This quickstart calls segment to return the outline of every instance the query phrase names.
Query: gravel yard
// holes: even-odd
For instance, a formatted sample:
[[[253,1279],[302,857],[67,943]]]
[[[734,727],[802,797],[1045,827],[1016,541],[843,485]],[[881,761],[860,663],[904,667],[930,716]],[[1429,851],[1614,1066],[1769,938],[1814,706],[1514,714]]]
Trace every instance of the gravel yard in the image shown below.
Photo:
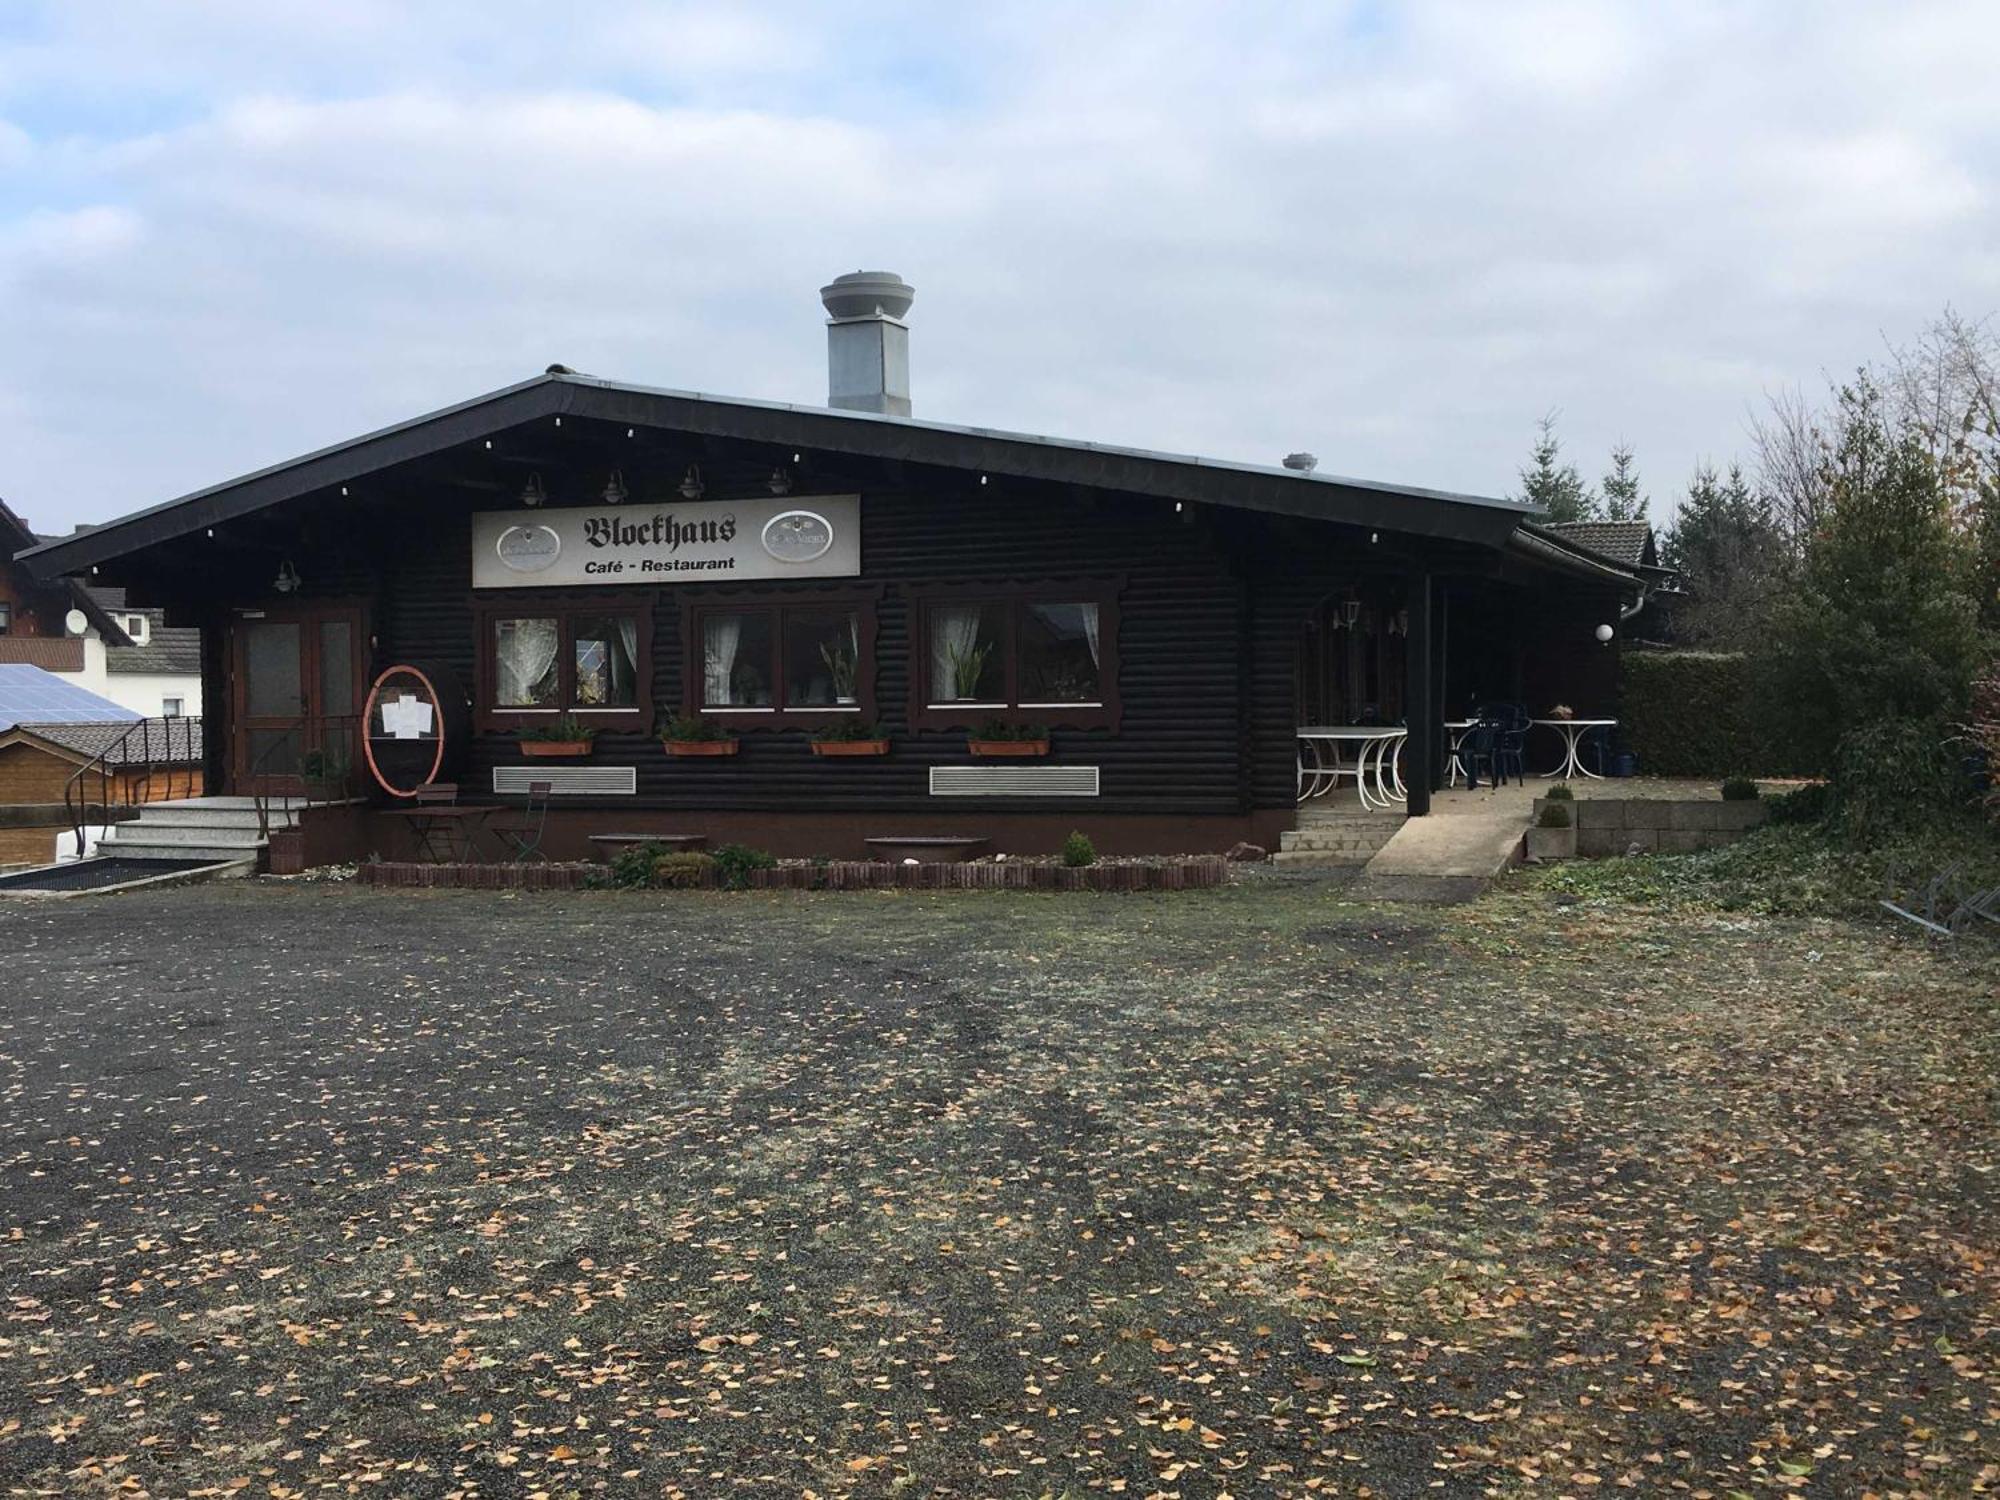
[[[1270,881],[1183,895],[501,893],[396,891],[258,881],[0,909],[0,1280],[0,1484],[8,1495],[839,1496],[1695,1495],[2000,1495],[2000,976],[1990,948],[1943,952],[1866,925],[1571,907],[1519,888],[1449,911],[1356,906],[1325,883]]]

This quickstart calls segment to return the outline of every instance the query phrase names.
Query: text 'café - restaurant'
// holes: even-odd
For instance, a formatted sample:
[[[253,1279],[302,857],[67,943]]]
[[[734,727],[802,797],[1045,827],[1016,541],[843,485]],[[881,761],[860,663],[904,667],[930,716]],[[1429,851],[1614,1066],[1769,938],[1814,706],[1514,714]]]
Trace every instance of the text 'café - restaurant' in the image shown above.
[[[1198,852],[1276,840],[1298,817],[1300,725],[1407,725],[1400,766],[1410,814],[1424,813],[1444,771],[1446,721],[1489,699],[1609,711],[1618,645],[1599,639],[1644,597],[1641,574],[1561,540],[1512,502],[921,421],[909,416],[908,286],[890,274],[856,273],[827,286],[830,405],[780,405],[620,384],[553,367],[543,376],[52,542],[24,555],[39,576],[87,576],[203,632],[206,786],[226,794],[281,789],[338,766],[368,802],[347,812],[342,855],[401,852],[405,823],[385,815],[424,777],[456,783],[463,799],[518,800],[532,780],[552,787],[547,852],[582,856],[593,832],[683,832],[802,856],[859,857],[869,836],[982,836],[992,851],[1044,852],[1080,828],[1106,852]]]

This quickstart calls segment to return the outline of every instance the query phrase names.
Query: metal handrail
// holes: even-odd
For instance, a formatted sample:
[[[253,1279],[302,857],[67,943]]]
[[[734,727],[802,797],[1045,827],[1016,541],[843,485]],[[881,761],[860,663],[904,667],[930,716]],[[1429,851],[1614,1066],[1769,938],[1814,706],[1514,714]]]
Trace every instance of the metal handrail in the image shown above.
[[[201,716],[176,715],[141,718],[73,773],[65,786],[64,805],[75,838],[78,858],[84,856],[93,805],[103,823],[113,822],[112,810],[138,807],[149,801],[173,798],[177,776],[184,782],[186,796],[193,796],[199,779],[205,775]],[[164,798],[153,797],[155,774],[164,774]],[[93,777],[98,794],[94,804],[89,796]]]
[[[359,735],[363,715],[349,713],[336,715],[302,715],[286,727],[260,751],[248,770],[249,789],[255,801],[260,839],[270,839],[270,812],[273,795],[279,796],[287,807],[329,806],[349,799],[358,783]],[[279,773],[299,783],[300,791],[274,794],[268,785],[274,774],[266,770],[273,754],[289,745],[297,755],[298,771]],[[318,771],[307,771],[307,764],[316,756],[321,757]],[[338,757],[331,754],[330,746],[343,747]]]

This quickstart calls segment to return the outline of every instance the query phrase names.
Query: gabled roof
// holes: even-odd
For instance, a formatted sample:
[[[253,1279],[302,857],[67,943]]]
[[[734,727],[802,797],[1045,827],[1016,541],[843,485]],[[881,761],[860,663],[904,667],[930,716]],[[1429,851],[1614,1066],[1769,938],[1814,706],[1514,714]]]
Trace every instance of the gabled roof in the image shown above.
[[[0,729],[23,723],[95,723],[136,721],[139,715],[37,666],[0,662]]]
[[[873,414],[631,385],[580,375],[557,366],[541,376],[196,492],[30,551],[25,559],[39,577],[79,572],[90,566],[363,477],[387,467],[482,439],[523,424],[568,416],[630,426],[1161,496],[1165,499],[1308,518],[1414,535],[1453,538],[1498,547],[1531,510],[1512,501],[1269,467]]]
[[[96,723],[21,723],[8,730],[0,730],[0,746],[31,739],[80,761],[88,761],[122,744],[118,763],[156,765],[190,763],[202,759],[201,735],[195,720],[150,720],[139,726],[132,722]]]
[[[165,625],[165,610],[128,605],[125,588],[85,585],[85,590],[108,614],[142,614],[147,622],[146,641],[123,647],[111,646],[106,651],[106,671],[113,675],[199,675],[201,668],[201,636],[198,628]]]
[[[0,499],[0,564],[18,560],[27,552],[35,549],[46,540],[34,533],[25,520]],[[77,583],[67,582],[58,586],[66,588],[75,603],[108,646],[131,644],[129,637],[106,613],[102,606]],[[37,577],[48,578],[50,574],[36,573]]]
[[[1580,521],[1545,524],[1544,529],[1577,546],[1630,567],[1657,567],[1658,561],[1654,533],[1650,523],[1642,520],[1629,521]]]

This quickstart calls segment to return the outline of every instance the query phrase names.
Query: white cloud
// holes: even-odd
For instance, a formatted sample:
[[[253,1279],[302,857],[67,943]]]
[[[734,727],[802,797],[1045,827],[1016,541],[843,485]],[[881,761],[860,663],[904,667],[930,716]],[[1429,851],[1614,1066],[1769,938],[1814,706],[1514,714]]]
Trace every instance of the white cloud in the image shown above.
[[[652,383],[812,401],[823,387],[818,285],[838,270],[885,265],[913,279],[916,405],[927,416],[1260,459],[1308,446],[1330,470],[1490,492],[1508,489],[1542,411],[1559,406],[1572,453],[1589,470],[1623,436],[1663,501],[1699,456],[1727,456],[1762,388],[1851,366],[1950,301],[1975,313],[2000,304],[1992,180],[2000,112],[1976,59],[2000,40],[2000,17],[1983,5],[1828,4],[1808,28],[1783,4],[1473,3],[1013,5],[943,13],[932,7],[608,3],[573,18],[513,0],[300,7],[227,0],[52,4],[17,42],[0,41],[0,310],[0,490],[46,525],[109,515],[529,374],[551,360]]]

